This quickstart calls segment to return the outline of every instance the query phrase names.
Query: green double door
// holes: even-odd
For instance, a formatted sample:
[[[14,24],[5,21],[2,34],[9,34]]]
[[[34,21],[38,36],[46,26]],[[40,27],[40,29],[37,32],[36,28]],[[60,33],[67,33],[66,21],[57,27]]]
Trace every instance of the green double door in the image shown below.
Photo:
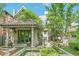
[[[21,43],[26,44],[27,42],[31,43],[31,31],[29,30],[19,30],[18,33],[18,43]]]

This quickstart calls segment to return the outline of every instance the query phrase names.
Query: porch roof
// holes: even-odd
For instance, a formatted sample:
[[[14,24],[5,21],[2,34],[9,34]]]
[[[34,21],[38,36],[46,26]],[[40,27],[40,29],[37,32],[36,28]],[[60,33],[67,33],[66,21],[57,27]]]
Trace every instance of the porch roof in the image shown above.
[[[22,22],[24,21],[18,20],[11,20],[6,23],[4,23],[0,24],[0,26],[5,27],[37,27],[36,21],[35,23],[33,20],[29,20]]]

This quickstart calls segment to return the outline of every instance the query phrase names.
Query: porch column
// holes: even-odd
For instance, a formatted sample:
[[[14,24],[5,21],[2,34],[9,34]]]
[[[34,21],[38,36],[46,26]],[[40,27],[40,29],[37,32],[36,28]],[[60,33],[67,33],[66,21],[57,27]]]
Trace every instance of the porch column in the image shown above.
[[[35,36],[34,36],[35,38],[34,41],[36,47],[38,44],[37,32],[37,28],[35,31]]]
[[[31,31],[31,35],[32,33],[31,38],[31,47],[34,47],[34,41],[33,43],[34,39],[34,28],[32,26]]]
[[[9,34],[8,33],[8,29],[6,29],[6,36],[5,45],[7,48],[8,44]]]

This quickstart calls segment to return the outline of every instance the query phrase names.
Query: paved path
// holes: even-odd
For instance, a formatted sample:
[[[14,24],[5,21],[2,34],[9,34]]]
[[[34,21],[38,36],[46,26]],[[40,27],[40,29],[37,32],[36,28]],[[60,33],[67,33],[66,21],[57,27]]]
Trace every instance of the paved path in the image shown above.
[[[40,56],[40,53],[38,52],[27,52],[25,56]]]

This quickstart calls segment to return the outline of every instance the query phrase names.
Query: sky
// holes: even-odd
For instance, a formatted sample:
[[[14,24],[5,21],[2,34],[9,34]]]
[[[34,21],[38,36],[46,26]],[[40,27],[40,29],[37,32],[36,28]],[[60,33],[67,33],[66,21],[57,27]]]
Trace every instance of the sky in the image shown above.
[[[45,6],[48,6],[50,4],[37,3],[24,3],[26,4],[20,3],[21,4],[17,3],[18,4],[14,3],[9,3],[5,6],[4,10],[7,10],[11,15],[14,8],[17,12],[22,6],[25,6],[26,8],[31,10],[39,16],[41,15],[45,15],[44,14],[45,9],[46,11]]]
[[[14,8],[17,12],[22,6],[24,6],[28,9],[29,9],[35,13],[39,16],[45,15],[44,14],[45,10],[46,12],[45,6],[50,6],[50,4],[48,3],[9,3],[5,6],[4,10],[7,10],[11,15]],[[79,6],[75,6],[74,10],[73,11],[74,14],[74,11],[79,10]],[[65,9],[66,9],[66,8],[65,7]]]

